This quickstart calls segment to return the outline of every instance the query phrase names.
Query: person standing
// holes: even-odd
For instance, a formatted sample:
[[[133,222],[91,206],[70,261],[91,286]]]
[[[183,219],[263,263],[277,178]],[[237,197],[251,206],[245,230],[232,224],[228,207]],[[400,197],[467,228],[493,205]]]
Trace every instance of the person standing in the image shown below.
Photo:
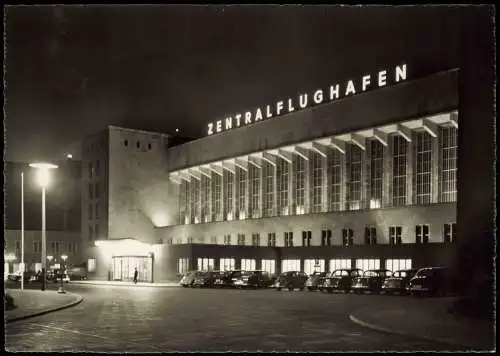
[[[137,284],[138,278],[138,272],[137,268],[135,268],[134,277],[134,279],[133,280],[135,284]]]

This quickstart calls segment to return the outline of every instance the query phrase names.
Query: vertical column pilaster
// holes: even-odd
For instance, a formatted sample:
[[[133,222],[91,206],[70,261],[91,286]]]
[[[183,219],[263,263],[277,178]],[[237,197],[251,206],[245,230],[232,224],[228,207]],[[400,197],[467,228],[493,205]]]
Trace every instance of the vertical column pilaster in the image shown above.
[[[246,175],[245,194],[245,204],[244,208],[245,214],[245,219],[246,219],[250,218],[249,214],[250,210],[250,201],[251,197],[250,190],[250,183],[251,185],[250,178],[250,171],[252,168],[250,164],[248,164],[248,170],[247,172],[243,172],[241,173]]]
[[[226,220],[225,211],[225,204],[224,199],[225,193],[224,178],[225,172],[223,168],[222,170],[222,174],[220,177],[221,184],[220,185],[221,189],[220,190],[220,197],[219,195],[220,201],[220,211],[217,217],[218,222],[219,221],[224,221]]]
[[[289,215],[295,215],[296,213],[296,191],[295,187],[296,183],[296,177],[294,169],[294,165],[293,163],[297,159],[296,155],[292,156],[292,162],[288,164],[289,170],[288,189],[289,193],[288,197]]]
[[[239,215],[239,212],[237,212],[238,203],[237,202],[239,187],[239,179],[240,169],[237,167],[235,167],[235,173],[231,175],[233,180],[232,201],[232,208],[231,206],[232,212],[233,220],[236,220],[238,215]]]
[[[439,203],[440,183],[440,169],[441,165],[440,144],[439,140],[440,136],[438,129],[438,138],[431,138],[432,142],[431,144],[432,150],[432,154],[431,152],[432,158],[431,165],[432,169],[431,180],[431,203]]]
[[[278,191],[278,166],[280,163],[281,158],[277,157],[276,158],[276,165],[272,167],[273,171],[273,216],[277,216],[281,215],[281,207],[278,200],[279,196]]]
[[[340,205],[341,209],[339,210],[343,211],[346,210],[348,193],[347,195],[348,187],[348,167],[347,163],[349,152],[350,149],[349,144],[344,145],[346,146],[345,152],[341,157],[341,195],[340,199],[341,199]]]
[[[392,154],[393,140],[392,136],[388,136],[388,146],[384,147],[383,162],[383,193],[382,191],[383,199],[383,207],[388,207],[392,206],[392,175],[393,177],[392,170]]]
[[[371,141],[366,139],[366,144],[365,149],[362,153],[362,179],[361,202],[361,209],[369,209],[370,207],[371,189],[370,185],[371,171]]]
[[[259,211],[258,215],[261,219],[264,215],[263,213],[264,211],[264,180],[263,176],[264,172],[264,165],[267,164],[263,161],[261,161],[261,167],[258,169],[259,173]]]
[[[322,212],[326,212],[329,211],[329,200],[330,194],[331,178],[328,169],[328,163],[331,152],[328,152],[327,157],[322,157],[323,172],[322,183]]]
[[[312,155],[310,151],[308,150],[306,154],[309,159],[305,161],[304,170],[305,168],[304,197],[304,206],[305,204],[304,210],[305,214],[310,214],[312,210],[311,208],[312,196],[311,182],[312,168]]]
[[[407,142],[406,167],[406,205],[410,205],[414,204],[414,188],[413,190],[414,182],[414,164],[415,152],[416,144],[415,146],[416,134],[413,130],[411,136],[411,142]]]
[[[212,192],[213,174],[215,173],[210,173],[210,178],[208,178],[208,182],[207,187],[208,191],[207,196],[207,211],[206,213],[208,217],[208,221],[212,221],[213,208],[212,203]]]

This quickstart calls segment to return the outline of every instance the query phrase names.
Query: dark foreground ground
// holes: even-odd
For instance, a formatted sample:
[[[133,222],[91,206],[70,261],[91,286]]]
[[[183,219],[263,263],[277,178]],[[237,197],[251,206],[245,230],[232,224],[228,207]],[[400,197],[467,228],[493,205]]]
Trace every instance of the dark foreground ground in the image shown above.
[[[155,352],[181,351],[288,351],[429,351],[460,350],[460,347],[374,331],[355,324],[349,318],[349,313],[373,303],[390,303],[392,298],[402,298],[373,295],[361,295],[327,294],[312,292],[278,292],[271,290],[223,290],[171,288],[141,288],[86,285],[68,285],[67,290],[84,296],[85,300],[75,307],[27,320],[6,324],[6,350],[11,351]]]

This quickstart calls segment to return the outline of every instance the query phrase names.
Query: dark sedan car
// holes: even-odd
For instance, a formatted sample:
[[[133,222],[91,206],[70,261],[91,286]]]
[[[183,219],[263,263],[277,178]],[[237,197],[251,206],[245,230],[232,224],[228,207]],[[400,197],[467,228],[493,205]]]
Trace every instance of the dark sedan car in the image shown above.
[[[215,287],[222,288],[231,288],[235,287],[234,282],[238,280],[242,275],[244,271],[238,270],[234,270],[236,271],[226,271],[221,273],[215,281]]]
[[[203,274],[203,272],[199,271],[193,271],[186,273],[182,278],[179,284],[183,287],[193,287],[195,279]]]
[[[268,272],[259,270],[257,271],[243,271],[240,277],[234,281],[234,286],[241,288],[251,288],[255,289],[260,288],[269,288],[272,284],[272,279]]]
[[[442,267],[426,267],[418,270],[414,277],[409,280],[408,291],[411,295],[425,295],[444,296],[455,293],[457,291],[454,277],[450,269]]]
[[[358,277],[362,275],[363,271],[359,269],[339,269],[330,273],[325,279],[322,289],[330,293],[334,291],[343,291],[347,294],[351,289],[353,279]]]
[[[396,293],[401,294],[406,294],[410,279],[417,273],[418,269],[407,269],[405,270],[400,270],[393,272],[392,276],[386,278],[382,286],[382,291],[386,294],[391,294]]]
[[[306,282],[305,286],[309,291],[320,290],[322,289],[322,286],[327,275],[327,272],[315,272],[311,275],[310,275]]]
[[[308,278],[308,277],[304,272],[294,271],[289,271],[279,275],[275,283],[274,282],[274,287],[277,291],[281,291],[282,288],[287,288],[290,292],[297,288],[302,291],[305,287],[305,284]]]
[[[353,280],[353,283],[351,288],[355,294],[362,293],[369,291],[372,293],[379,293],[382,289],[382,285],[386,277],[390,276],[392,273],[390,270],[380,269],[378,270],[369,270],[364,272],[363,276],[357,277]]]
[[[221,277],[221,272],[217,271],[206,271],[208,272],[203,272],[194,278],[193,287],[204,288],[213,288],[215,285],[215,281],[219,278]]]

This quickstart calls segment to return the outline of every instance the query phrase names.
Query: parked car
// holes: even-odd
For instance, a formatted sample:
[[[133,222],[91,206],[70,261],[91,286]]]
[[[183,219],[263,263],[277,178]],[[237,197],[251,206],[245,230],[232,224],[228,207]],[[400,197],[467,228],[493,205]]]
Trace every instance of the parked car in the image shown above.
[[[322,286],[327,275],[327,272],[315,272],[311,275],[310,275],[306,282],[305,286],[309,291],[320,290],[322,289]]]
[[[291,271],[280,274],[274,285],[277,291],[281,291],[282,288],[286,288],[290,291],[292,291],[296,288],[301,289],[299,290],[304,290],[306,281],[307,281],[308,277],[304,272],[294,271]]]
[[[215,281],[221,276],[221,272],[217,271],[207,271],[209,272],[204,272],[199,275],[195,278],[193,283],[193,287],[204,288],[202,287],[209,288],[213,288],[215,285]]]
[[[456,292],[456,282],[452,272],[450,269],[442,267],[427,267],[419,269],[412,279],[411,277],[408,287],[408,292],[412,295],[424,295],[445,296]]]
[[[392,293],[406,294],[410,279],[417,273],[418,269],[406,269],[404,270],[400,270],[393,272],[392,276],[386,278],[383,283],[382,287],[382,291],[386,294],[394,294]]]
[[[331,293],[334,291],[343,291],[347,294],[351,289],[353,279],[362,275],[363,271],[359,269],[338,269],[330,273],[325,279],[322,288],[325,291]]]
[[[234,287],[247,288],[267,288],[272,286],[272,279],[269,273],[265,271],[258,270],[254,271],[243,271],[240,277],[237,278],[234,282]]]
[[[235,286],[234,283],[236,281],[242,276],[243,271],[239,270],[235,270],[233,271],[226,271],[222,273],[221,274],[216,280],[215,282],[215,286],[219,288],[231,288]]]
[[[187,273],[186,273],[179,282],[182,287],[193,287],[194,281],[197,277],[202,275],[203,272],[199,271],[191,271]]]
[[[389,270],[383,269],[376,270],[369,270],[364,272],[362,276],[356,277],[353,281],[351,288],[353,292],[357,294],[362,293],[369,291],[372,293],[379,293],[382,289],[382,285],[386,277],[390,276],[393,273]]]
[[[70,280],[86,280],[88,277],[86,269],[82,267],[73,267],[69,269],[68,268],[67,272],[69,276]]]

